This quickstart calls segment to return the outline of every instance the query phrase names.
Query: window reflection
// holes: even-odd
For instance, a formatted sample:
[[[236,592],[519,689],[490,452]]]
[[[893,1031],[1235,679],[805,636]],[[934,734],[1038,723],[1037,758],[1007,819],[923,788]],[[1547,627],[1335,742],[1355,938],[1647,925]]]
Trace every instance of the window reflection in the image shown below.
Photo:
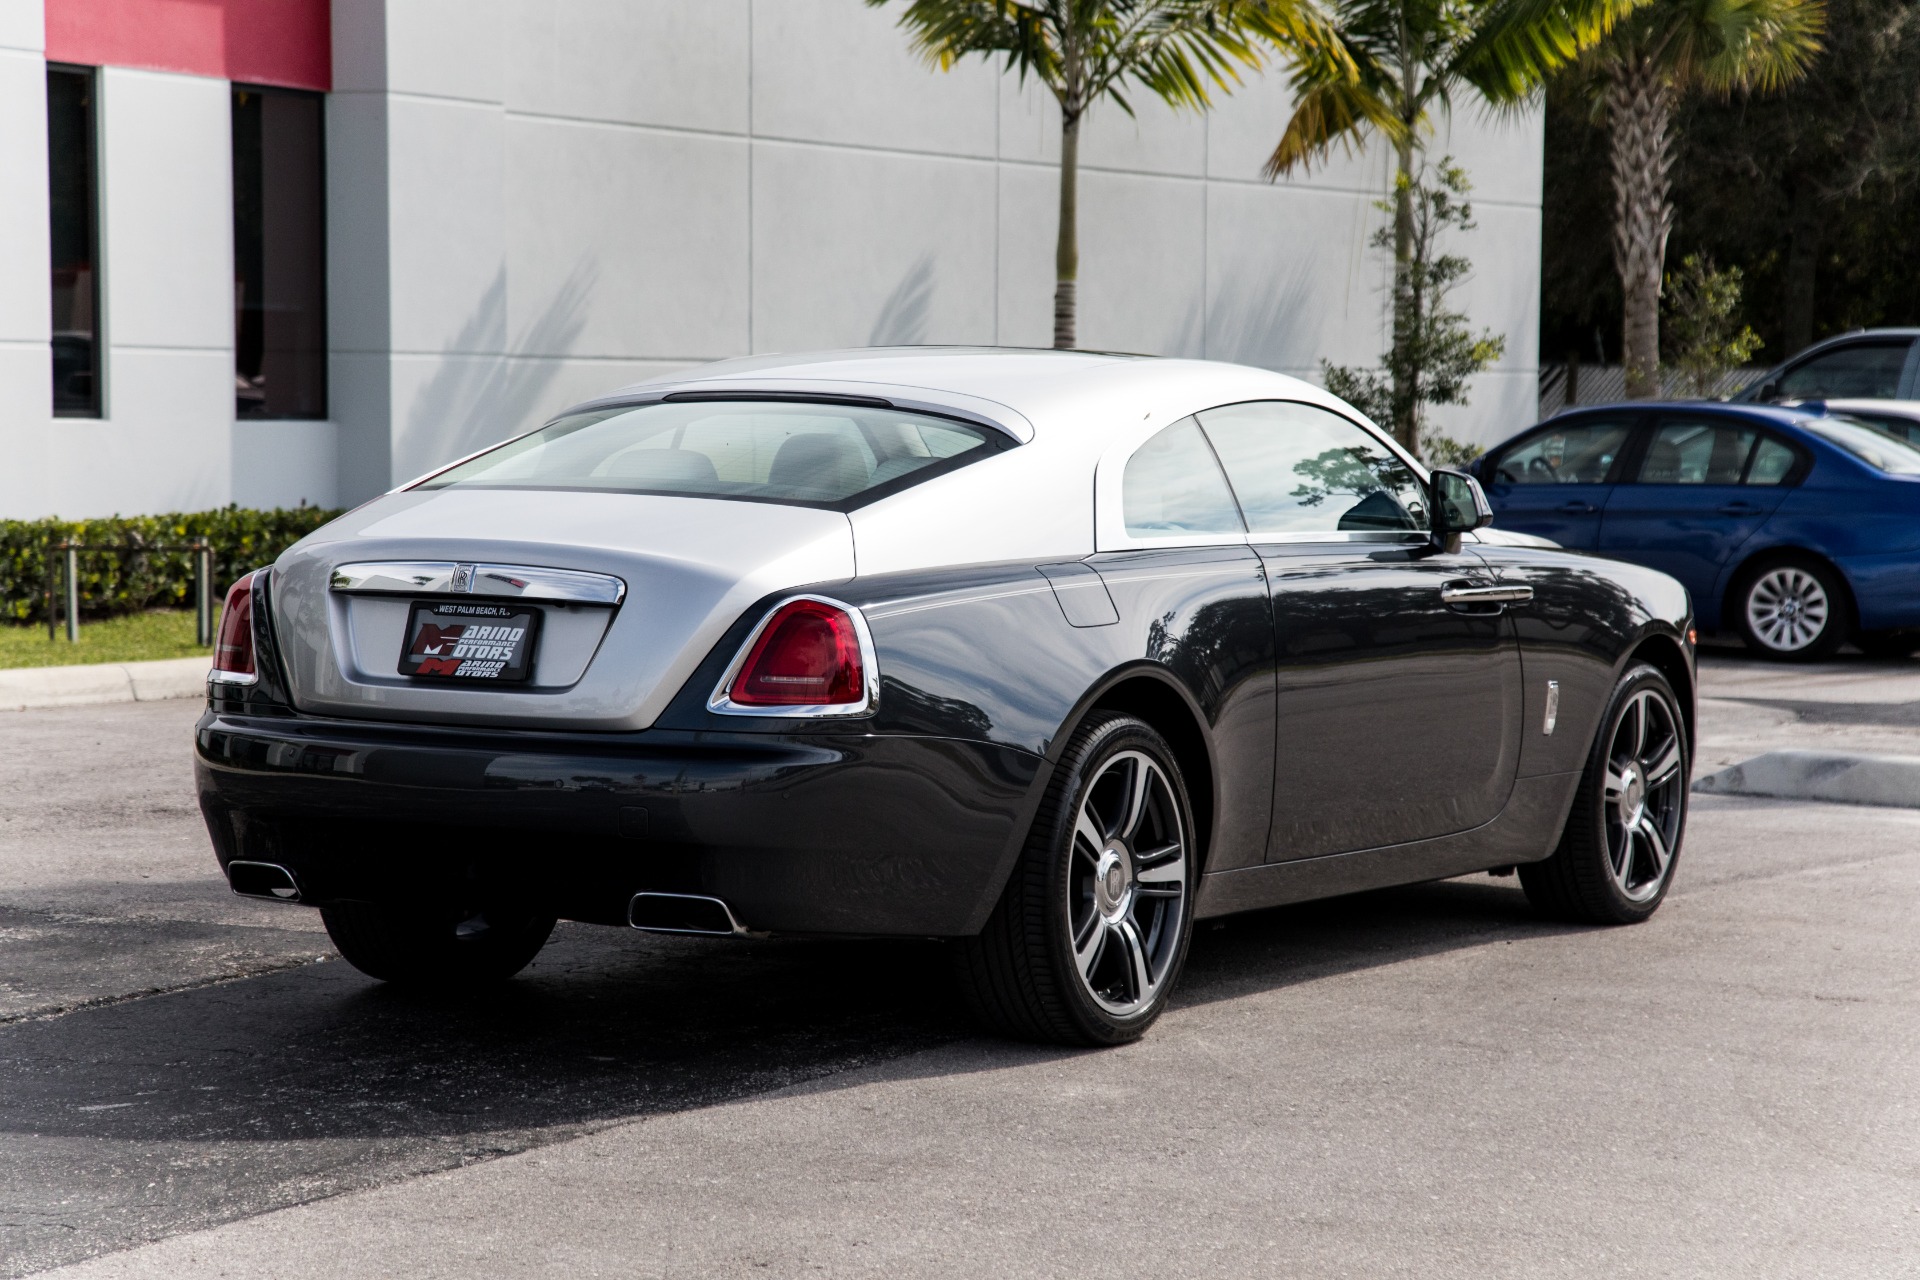
[[[1330,411],[1305,403],[1270,401],[1234,405],[1205,411],[1198,416],[1219,457],[1254,535],[1347,532],[1422,531],[1428,527],[1425,488],[1410,468],[1362,427]]]
[[[1164,429],[1137,450],[1127,462],[1123,479],[1123,512],[1128,535],[1157,536],[1182,533],[1242,533],[1245,529],[1220,464],[1195,420],[1191,416]]]

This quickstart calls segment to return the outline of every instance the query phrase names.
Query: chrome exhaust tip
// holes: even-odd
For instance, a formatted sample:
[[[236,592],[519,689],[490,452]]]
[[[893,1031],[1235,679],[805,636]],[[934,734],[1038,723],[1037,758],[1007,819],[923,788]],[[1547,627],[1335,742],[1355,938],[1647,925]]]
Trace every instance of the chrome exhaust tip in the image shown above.
[[[227,873],[232,891],[238,895],[279,902],[298,903],[303,899],[297,881],[289,869],[277,864],[255,861],[236,860],[227,863]]]
[[[749,932],[737,919],[724,901],[711,896],[648,892],[642,892],[633,896],[629,903],[628,922],[633,929],[656,933],[710,936],[744,936]]]

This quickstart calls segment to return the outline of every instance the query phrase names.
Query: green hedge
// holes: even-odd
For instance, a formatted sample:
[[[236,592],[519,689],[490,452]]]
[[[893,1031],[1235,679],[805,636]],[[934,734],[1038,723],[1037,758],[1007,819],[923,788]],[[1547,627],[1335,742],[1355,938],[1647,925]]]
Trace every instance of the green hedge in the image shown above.
[[[340,514],[337,510],[306,507],[265,511],[230,507],[212,511],[74,521],[53,519],[26,521],[0,520],[0,619],[22,624],[46,621],[46,567],[49,548],[62,541],[129,549],[205,541],[213,551],[216,603],[229,584],[243,573],[273,561],[285,548]],[[80,552],[80,596],[82,617],[99,618],[157,608],[191,608],[194,565],[191,553],[133,553],[117,552]]]

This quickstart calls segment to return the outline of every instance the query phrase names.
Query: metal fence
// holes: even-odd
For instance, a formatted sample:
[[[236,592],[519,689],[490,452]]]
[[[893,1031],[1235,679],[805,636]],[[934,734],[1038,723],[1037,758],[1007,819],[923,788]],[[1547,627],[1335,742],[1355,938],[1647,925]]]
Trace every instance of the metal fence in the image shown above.
[[[211,546],[204,542],[174,545],[94,545],[60,542],[50,545],[46,558],[45,581],[49,641],[57,639],[58,614],[64,611],[66,636],[70,643],[78,643],[80,622],[79,556],[83,553],[111,553],[124,556],[158,553],[191,553],[194,557],[194,595],[196,618],[196,643],[203,648],[213,643],[213,567]]]
[[[1595,365],[1567,362],[1542,366],[1540,371],[1538,408],[1539,416],[1545,418],[1572,407],[1617,402],[1625,399],[1625,367],[1618,365]],[[1664,368],[1660,371],[1661,399],[1725,399],[1737,393],[1765,371],[1765,367],[1747,367],[1729,371],[1721,377],[1704,398],[1693,386],[1688,377],[1676,369]]]

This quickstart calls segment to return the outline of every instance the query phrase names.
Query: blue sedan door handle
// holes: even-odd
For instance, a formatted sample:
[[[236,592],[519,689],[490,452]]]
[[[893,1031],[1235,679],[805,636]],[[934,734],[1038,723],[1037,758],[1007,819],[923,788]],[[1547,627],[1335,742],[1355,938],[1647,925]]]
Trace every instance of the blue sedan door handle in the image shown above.
[[[1589,502],[1582,500],[1569,500],[1561,505],[1558,509],[1561,513],[1572,514],[1586,514],[1594,512],[1596,508]]]
[[[1742,500],[1735,500],[1722,505],[1718,509],[1719,514],[1730,516],[1757,514],[1761,509],[1758,505]]]

